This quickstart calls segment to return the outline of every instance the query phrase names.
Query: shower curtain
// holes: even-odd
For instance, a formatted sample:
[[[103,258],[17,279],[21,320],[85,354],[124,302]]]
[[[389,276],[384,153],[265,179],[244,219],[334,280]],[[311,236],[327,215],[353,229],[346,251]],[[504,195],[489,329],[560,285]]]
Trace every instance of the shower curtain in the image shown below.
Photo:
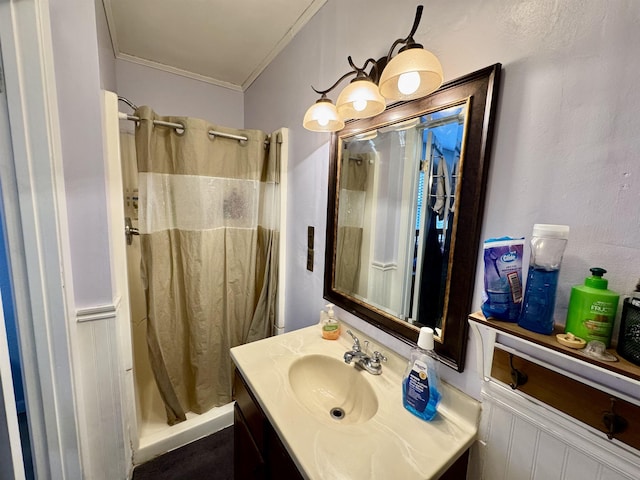
[[[346,149],[343,153],[340,192],[340,205],[338,219],[335,276],[335,288],[350,294],[357,294],[365,296],[367,292],[361,291],[360,279],[363,236],[365,227],[365,204],[367,200],[367,185],[370,172],[375,166],[376,152],[353,153]]]
[[[140,107],[135,114],[141,119],[135,131],[139,189],[139,224],[142,258],[141,270],[147,305],[147,342],[152,369],[171,425],[186,419],[185,412],[201,413],[231,401],[233,370],[229,348],[269,336],[275,322],[278,266],[279,218],[279,146],[276,140],[266,145],[267,134],[254,130],[235,130],[209,124],[203,120],[181,117],[159,117],[148,107]],[[209,135],[210,130],[245,136],[248,140],[242,141]],[[180,131],[164,126],[154,126],[153,119],[185,125]]]

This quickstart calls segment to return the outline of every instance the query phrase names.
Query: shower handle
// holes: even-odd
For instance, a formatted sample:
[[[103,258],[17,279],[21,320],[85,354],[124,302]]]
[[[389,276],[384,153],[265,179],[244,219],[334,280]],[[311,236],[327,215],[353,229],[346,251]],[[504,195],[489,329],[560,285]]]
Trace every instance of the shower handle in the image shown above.
[[[131,245],[133,240],[133,236],[135,235],[139,235],[139,229],[132,226],[132,222],[130,217],[125,217],[125,233],[127,244],[127,245]]]

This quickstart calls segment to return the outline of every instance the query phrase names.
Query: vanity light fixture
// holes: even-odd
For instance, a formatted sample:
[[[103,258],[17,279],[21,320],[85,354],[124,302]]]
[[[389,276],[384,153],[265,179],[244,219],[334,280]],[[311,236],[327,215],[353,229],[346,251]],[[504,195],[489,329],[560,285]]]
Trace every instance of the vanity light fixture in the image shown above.
[[[356,67],[350,55],[347,60],[352,69],[340,77],[332,86],[325,90],[312,89],[322,97],[306,111],[302,125],[308,130],[322,132],[334,132],[344,128],[344,121],[348,119],[358,119],[372,117],[384,111],[386,107],[386,100],[397,101],[406,101],[426,96],[439,88],[443,81],[442,67],[436,56],[414,41],[413,37],[421,20],[423,5],[418,5],[412,28],[408,36],[393,43],[386,57],[376,60],[369,58],[361,68]],[[354,74],[355,78],[339,94],[336,106],[326,95],[337,87],[342,81]],[[393,52],[398,45],[403,45],[394,58]],[[365,70],[370,64],[372,69],[367,74]]]

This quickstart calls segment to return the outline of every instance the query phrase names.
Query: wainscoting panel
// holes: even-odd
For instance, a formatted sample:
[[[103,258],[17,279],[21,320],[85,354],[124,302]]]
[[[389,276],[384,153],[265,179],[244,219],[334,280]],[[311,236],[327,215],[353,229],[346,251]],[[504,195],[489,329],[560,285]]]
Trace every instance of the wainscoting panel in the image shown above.
[[[607,440],[600,432],[576,421],[570,417],[537,401],[494,381],[486,381],[482,390],[482,416],[476,454],[478,458],[476,464],[471,466],[469,479],[500,480],[553,480],[632,480],[640,478],[640,452],[616,440]]]
[[[95,315],[94,309],[88,309],[77,312],[77,349],[73,367],[77,369],[79,425],[82,442],[83,473],[86,479],[105,480],[126,478],[132,467],[127,456],[127,440],[124,434],[120,377],[123,373],[118,360],[118,341],[116,332],[117,308],[112,305],[110,309],[105,307],[99,316]]]
[[[368,298],[374,299],[376,304],[388,306],[392,311],[400,311],[400,303],[402,296],[397,284],[402,282],[397,282],[397,264],[372,261],[370,265],[369,275]],[[397,298],[396,303],[392,300]]]

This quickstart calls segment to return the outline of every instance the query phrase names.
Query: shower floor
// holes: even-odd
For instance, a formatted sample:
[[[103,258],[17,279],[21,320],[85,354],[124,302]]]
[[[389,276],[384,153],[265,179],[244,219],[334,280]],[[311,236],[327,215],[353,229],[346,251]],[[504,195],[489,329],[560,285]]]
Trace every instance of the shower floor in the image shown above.
[[[158,456],[233,425],[233,402],[220,407],[215,407],[205,413],[200,415],[188,412],[186,421],[170,426],[166,422],[166,418],[158,413],[149,416],[139,426],[139,445],[134,455],[134,462],[137,466]]]

